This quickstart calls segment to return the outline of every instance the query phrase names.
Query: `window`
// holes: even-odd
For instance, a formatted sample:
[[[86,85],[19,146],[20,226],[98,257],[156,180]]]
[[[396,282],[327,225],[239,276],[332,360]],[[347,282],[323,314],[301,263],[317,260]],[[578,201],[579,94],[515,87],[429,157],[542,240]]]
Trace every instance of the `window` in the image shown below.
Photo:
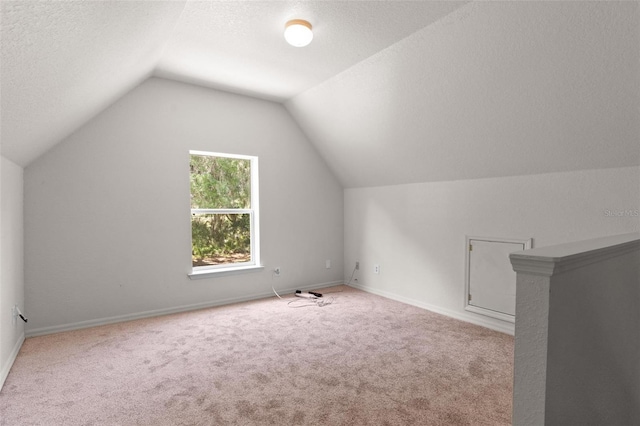
[[[190,180],[192,263],[193,274],[212,273],[234,270],[248,269],[260,266],[259,244],[258,189],[258,157],[194,151],[190,151]]]

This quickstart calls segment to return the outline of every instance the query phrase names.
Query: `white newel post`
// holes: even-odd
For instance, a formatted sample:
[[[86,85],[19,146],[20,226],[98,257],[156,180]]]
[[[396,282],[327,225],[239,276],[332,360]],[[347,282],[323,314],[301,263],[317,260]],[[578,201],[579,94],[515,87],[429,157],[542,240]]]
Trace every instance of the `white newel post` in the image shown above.
[[[640,415],[640,233],[633,233],[511,253],[510,259],[517,276],[514,371],[513,424],[517,426],[569,424],[638,424]]]

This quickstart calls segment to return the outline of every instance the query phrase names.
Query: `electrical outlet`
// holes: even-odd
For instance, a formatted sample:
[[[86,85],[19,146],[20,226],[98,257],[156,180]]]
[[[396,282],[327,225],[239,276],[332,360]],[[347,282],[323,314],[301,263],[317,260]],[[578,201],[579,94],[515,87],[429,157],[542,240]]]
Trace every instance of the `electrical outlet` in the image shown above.
[[[356,261],[355,268],[357,270],[359,270],[359,261]]]
[[[17,305],[14,305],[12,308],[12,325],[15,325],[17,321],[18,313],[17,309]]]
[[[375,274],[379,274],[380,272],[380,266],[377,264],[375,264],[374,267],[374,272]]]
[[[280,276],[281,272],[281,268],[279,267],[275,267],[273,271],[275,276]]]
[[[329,259],[327,259],[325,263],[325,265],[326,269],[330,269],[331,267],[331,260]]]

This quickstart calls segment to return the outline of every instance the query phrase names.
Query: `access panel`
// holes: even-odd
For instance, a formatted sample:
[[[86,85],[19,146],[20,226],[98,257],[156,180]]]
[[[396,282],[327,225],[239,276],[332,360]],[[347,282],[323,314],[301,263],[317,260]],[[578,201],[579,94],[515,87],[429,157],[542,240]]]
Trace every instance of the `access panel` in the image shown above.
[[[466,310],[513,322],[515,318],[516,274],[513,270],[509,258],[510,253],[531,248],[531,240],[498,239],[478,238],[468,237],[467,242],[468,255],[467,274],[467,297]]]

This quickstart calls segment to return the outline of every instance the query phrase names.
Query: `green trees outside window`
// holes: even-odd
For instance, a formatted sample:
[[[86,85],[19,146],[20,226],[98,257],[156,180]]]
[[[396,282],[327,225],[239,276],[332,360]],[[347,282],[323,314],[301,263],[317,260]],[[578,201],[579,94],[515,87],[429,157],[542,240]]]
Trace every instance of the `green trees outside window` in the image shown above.
[[[253,216],[251,201],[251,159],[246,159],[209,155],[198,155],[192,153],[190,163],[191,215],[192,241],[192,266],[205,266],[251,262],[251,231]]]

